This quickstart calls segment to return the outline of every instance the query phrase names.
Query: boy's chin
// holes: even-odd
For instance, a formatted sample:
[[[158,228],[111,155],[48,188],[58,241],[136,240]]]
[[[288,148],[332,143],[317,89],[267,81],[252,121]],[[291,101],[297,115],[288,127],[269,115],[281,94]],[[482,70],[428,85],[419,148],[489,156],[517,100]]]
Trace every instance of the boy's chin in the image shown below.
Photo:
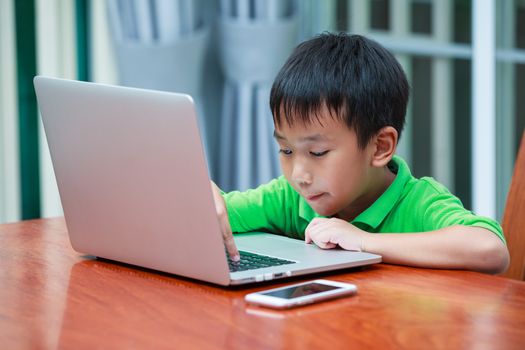
[[[336,215],[336,213],[335,211],[330,209],[331,208],[323,208],[321,207],[317,208],[313,206],[312,205],[312,209],[318,214],[322,216],[329,217]]]

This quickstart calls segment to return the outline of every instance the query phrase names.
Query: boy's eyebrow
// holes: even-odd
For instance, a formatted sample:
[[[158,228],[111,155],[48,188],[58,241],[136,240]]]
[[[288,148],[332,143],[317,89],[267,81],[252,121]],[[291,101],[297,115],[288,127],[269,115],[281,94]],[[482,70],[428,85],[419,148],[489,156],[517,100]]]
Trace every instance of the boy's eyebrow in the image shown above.
[[[285,140],[285,137],[281,135],[274,130],[273,135],[274,138],[278,140]]]
[[[322,134],[318,133],[316,134],[310,135],[303,137],[298,140],[301,142],[309,142],[322,141],[329,140],[327,139],[329,138]],[[275,139],[280,140],[286,140],[286,138],[285,137],[274,130],[274,131],[273,135]]]

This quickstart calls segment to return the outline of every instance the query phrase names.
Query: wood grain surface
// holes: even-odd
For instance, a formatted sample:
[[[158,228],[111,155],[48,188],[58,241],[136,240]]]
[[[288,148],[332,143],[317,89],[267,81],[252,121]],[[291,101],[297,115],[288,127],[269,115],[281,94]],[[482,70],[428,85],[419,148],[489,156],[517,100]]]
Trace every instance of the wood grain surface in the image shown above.
[[[246,304],[243,297],[247,293],[310,279],[309,277],[237,288],[224,288],[171,275],[85,256],[71,250],[63,218],[56,218],[0,225],[0,349],[234,349],[345,349],[356,348],[379,349],[525,349],[525,282],[471,272],[422,269],[380,264],[366,268],[312,276],[357,284],[358,295],[284,311],[275,311]]]

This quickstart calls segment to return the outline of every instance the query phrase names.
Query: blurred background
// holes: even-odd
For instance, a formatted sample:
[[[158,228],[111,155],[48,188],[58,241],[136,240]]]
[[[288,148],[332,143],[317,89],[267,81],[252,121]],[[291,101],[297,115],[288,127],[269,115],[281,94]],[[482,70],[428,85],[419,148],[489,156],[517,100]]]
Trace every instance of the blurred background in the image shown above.
[[[280,174],[276,146],[272,139],[273,125],[268,103],[269,92],[273,78],[295,45],[323,31],[346,32],[366,35],[378,41],[394,53],[406,71],[411,85],[411,95],[406,128],[397,152],[407,160],[416,176],[433,176],[459,197],[466,207],[481,214],[501,219],[515,159],[525,123],[525,0],[128,0],[0,0],[0,222],[63,215],[45,137],[39,117],[32,81],[37,74],[88,81],[188,93],[195,98],[210,175],[224,190],[246,189],[267,181]]]

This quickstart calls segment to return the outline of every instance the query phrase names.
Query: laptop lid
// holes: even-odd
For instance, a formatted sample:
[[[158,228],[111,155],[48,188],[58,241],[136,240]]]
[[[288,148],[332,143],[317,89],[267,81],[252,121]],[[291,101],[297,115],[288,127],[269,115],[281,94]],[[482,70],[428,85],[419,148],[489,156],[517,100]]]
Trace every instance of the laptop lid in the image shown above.
[[[187,95],[82,82],[38,76],[33,80],[50,151],[71,243],[75,251],[224,285],[229,284],[230,276],[210,185],[192,99]]]

